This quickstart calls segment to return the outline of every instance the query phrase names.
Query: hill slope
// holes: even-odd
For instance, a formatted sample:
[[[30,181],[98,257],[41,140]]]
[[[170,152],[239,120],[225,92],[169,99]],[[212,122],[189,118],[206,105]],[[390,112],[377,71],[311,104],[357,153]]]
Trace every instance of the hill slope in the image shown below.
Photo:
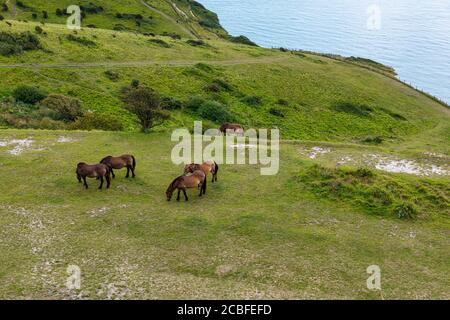
[[[217,15],[207,10],[200,4],[194,1],[188,0],[112,0],[108,1],[90,0],[75,1],[67,0],[30,0],[14,1],[2,0],[0,3],[6,4],[8,10],[0,13],[9,19],[36,21],[50,23],[65,24],[68,16],[64,13],[69,5],[78,5],[82,8],[83,16],[82,26],[86,26],[125,31],[135,31],[143,33],[151,32],[157,34],[171,33],[186,37],[210,38],[226,37],[228,33],[220,26]],[[16,9],[14,13],[14,2],[16,2]]]
[[[63,26],[47,24],[43,27],[45,34],[38,35],[44,50],[31,51],[7,57],[0,57],[0,73],[4,79],[0,85],[0,94],[4,96],[10,94],[17,84],[36,84],[50,92],[56,92],[74,96],[82,100],[86,109],[114,114],[132,129],[132,117],[123,111],[119,96],[120,88],[129,84],[132,79],[137,79],[166,95],[185,101],[194,96],[201,96],[207,100],[214,100],[226,105],[236,120],[247,126],[262,127],[280,127],[284,139],[330,140],[359,142],[370,136],[381,136],[385,141],[399,143],[413,136],[415,141],[426,141],[431,134],[437,145],[444,144],[449,132],[449,110],[426,96],[385,75],[350,63],[311,54],[265,49],[218,40],[209,40],[204,44],[189,43],[184,39],[173,39],[169,37],[156,37],[97,29],[82,29],[70,40],[67,35],[74,34]],[[171,127],[189,124],[194,119],[199,117],[195,111],[185,108],[173,111],[173,118],[164,126]],[[11,27],[0,21],[0,30],[8,32],[34,31],[36,24],[13,21]],[[113,69],[119,76],[111,81],[104,73]],[[91,45],[86,45],[79,39],[87,39]]]

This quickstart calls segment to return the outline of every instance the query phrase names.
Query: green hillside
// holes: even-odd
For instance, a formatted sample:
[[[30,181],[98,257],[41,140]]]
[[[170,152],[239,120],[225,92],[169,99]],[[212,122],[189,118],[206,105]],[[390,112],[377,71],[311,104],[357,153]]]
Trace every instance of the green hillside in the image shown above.
[[[200,4],[194,1],[188,0],[114,0],[107,1],[89,0],[76,1],[64,0],[23,0],[19,1],[11,0],[2,0],[0,3],[9,8],[1,13],[7,19],[23,20],[48,23],[66,24],[67,17],[66,8],[71,5],[79,5],[83,13],[83,25],[92,28],[99,28],[123,31],[133,31],[143,33],[149,33],[162,34],[166,33],[177,34],[184,37],[214,38],[227,36],[226,32],[219,24],[217,15],[207,10]],[[16,11],[14,15],[14,1],[16,5]]]
[[[19,0],[14,14],[12,0],[0,2],[0,98],[0,294],[0,298],[83,299],[181,298],[244,299],[322,299],[326,298],[379,299],[448,299],[450,203],[450,107],[434,98],[396,80],[394,69],[367,59],[279,49],[259,48],[243,37],[230,37],[218,22],[217,16],[192,0],[78,1],[85,13],[82,30],[67,30],[62,9],[73,2],[64,0]],[[280,168],[277,176],[261,176],[258,165],[221,165],[218,184],[209,183],[206,197],[199,199],[191,189],[189,202],[166,202],[165,189],[183,169],[172,164],[170,134],[174,128],[193,128],[194,120],[202,120],[205,128],[217,128],[226,120],[242,123],[247,128],[279,128],[281,133]],[[97,180],[89,180],[90,190],[84,190],[74,176],[77,162],[96,163],[106,155],[135,154],[137,161],[137,179],[124,179],[125,173],[119,170],[110,190],[97,191]],[[141,133],[135,117],[124,106],[122,94],[132,86],[154,88],[169,118],[146,134]],[[368,265],[381,266],[383,291],[368,291],[366,284]],[[82,273],[82,290],[66,289],[67,265],[79,265]]]
[[[165,95],[178,100],[183,106],[172,112],[172,119],[165,123],[164,127],[176,127],[189,124],[199,116],[194,109],[186,107],[187,101],[197,96],[223,104],[235,120],[252,127],[279,127],[284,139],[326,140],[359,142],[371,136],[380,136],[384,141],[398,143],[409,137],[424,141],[431,133],[436,140],[446,139],[449,131],[449,109],[415,90],[382,73],[352,63],[311,54],[266,49],[219,40],[209,40],[199,45],[192,44],[187,40],[161,36],[157,37],[98,29],[84,29],[74,34],[63,26],[51,24],[42,25],[43,33],[37,35],[42,48],[20,54],[0,57],[0,73],[3,79],[0,85],[0,95],[7,96],[20,84],[36,85],[51,93],[61,93],[81,99],[85,109],[112,114],[120,119],[128,130],[133,130],[132,117],[125,112],[119,97],[120,89],[136,79]],[[36,23],[31,22],[13,22],[9,27],[5,21],[0,23],[0,30],[7,32],[35,32]],[[112,80],[106,74],[112,71],[116,77]]]

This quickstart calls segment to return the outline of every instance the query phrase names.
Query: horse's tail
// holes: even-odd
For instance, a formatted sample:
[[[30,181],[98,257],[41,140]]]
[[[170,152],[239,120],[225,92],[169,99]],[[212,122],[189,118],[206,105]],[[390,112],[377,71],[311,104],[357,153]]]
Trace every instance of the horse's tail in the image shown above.
[[[214,175],[215,174],[216,176],[219,170],[219,167],[217,163],[214,161],[215,167]]]
[[[133,161],[132,165],[133,169],[133,171],[136,167],[136,160],[134,156],[132,154],[131,157]]]

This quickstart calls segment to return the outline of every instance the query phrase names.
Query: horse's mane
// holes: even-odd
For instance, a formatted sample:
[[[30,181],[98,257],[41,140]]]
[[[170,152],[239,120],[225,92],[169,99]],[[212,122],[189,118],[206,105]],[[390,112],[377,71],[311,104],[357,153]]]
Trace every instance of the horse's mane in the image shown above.
[[[108,156],[104,158],[99,162],[102,163],[108,159],[112,158],[112,156]]]
[[[169,186],[167,190],[167,191],[175,189],[174,188],[174,186],[178,180],[179,180],[184,176],[180,176],[176,178],[175,178]]]

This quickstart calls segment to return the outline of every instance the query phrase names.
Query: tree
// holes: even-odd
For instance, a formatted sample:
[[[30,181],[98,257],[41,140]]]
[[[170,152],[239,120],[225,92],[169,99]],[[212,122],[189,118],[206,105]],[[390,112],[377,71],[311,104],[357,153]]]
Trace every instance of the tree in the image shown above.
[[[54,116],[55,120],[70,121],[75,121],[79,117],[83,116],[84,113],[81,101],[77,99],[69,97],[59,94],[51,94],[41,102],[42,106],[43,106],[55,112]]]
[[[137,116],[138,122],[141,126],[143,132],[148,133],[151,128],[162,123],[162,122],[170,117],[167,111],[162,108],[160,95],[150,88],[141,86],[136,88],[129,88],[123,91],[123,95],[122,99],[126,109]]]

